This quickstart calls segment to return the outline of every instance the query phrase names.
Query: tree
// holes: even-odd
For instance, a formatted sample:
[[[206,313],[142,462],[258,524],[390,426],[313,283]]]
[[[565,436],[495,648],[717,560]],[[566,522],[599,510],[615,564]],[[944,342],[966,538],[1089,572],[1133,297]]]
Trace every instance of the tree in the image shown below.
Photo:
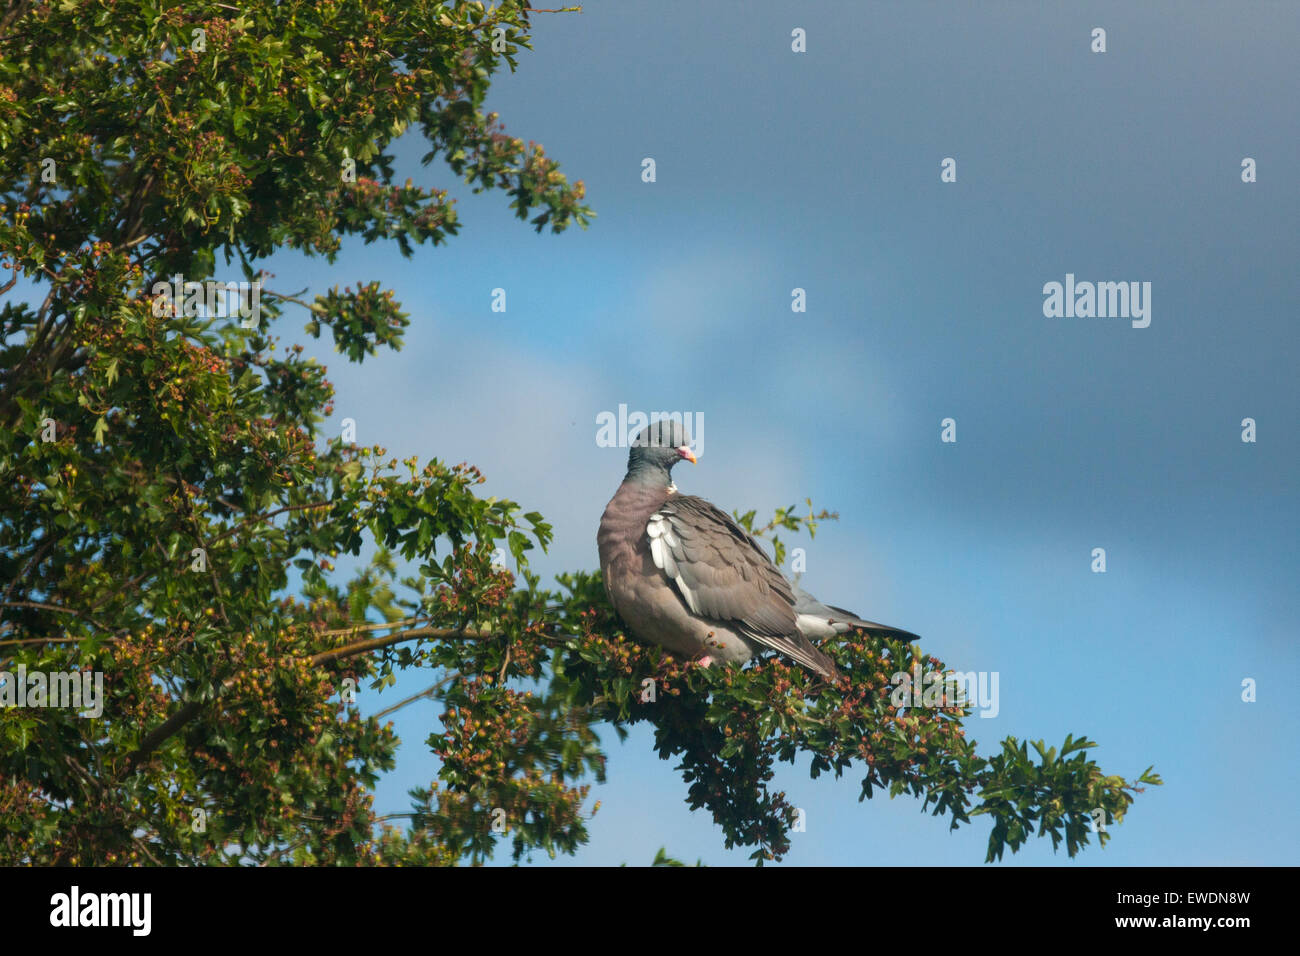
[[[34,303],[6,301],[0,311],[0,452],[0,545],[0,695],[27,694],[26,705],[0,708],[0,853],[6,863],[278,864],[441,863],[483,859],[508,839],[514,854],[572,852],[586,840],[588,780],[604,778],[598,726],[652,721],[660,754],[679,758],[692,806],[709,808],[732,844],[751,846],[759,863],[785,852],[794,810],[770,786],[776,761],[811,752],[813,774],[863,767],[863,792],[913,793],[956,826],[978,813],[991,815],[990,860],[1038,829],[1075,851],[1086,843],[1094,807],[1121,820],[1136,787],[1084,758],[1091,741],[1071,739],[1033,760],[1016,740],[984,759],[963,736],[961,701],[902,711],[890,702],[889,674],[922,659],[921,650],[859,635],[827,648],[852,681],[832,688],[775,659],[742,670],[702,669],[623,639],[597,575],[576,571],[543,588],[526,555],[551,539],[543,516],[474,491],[483,478],[473,466],[386,460],[386,452],[321,435],[333,394],[324,369],[275,335],[289,306],[307,309],[307,334],[329,333],[350,362],[401,344],[408,317],[377,281],[304,298],[265,287],[261,262],[282,247],[334,260],[345,235],[394,242],[404,255],[457,234],[457,210],[445,191],[393,184],[389,143],[412,126],[473,190],[504,190],[519,217],[554,233],[591,221],[581,182],[570,183],[540,146],[511,137],[482,105],[492,75],[529,45],[530,10],[520,2],[367,4],[345,0],[174,3],[142,0],[56,5],[18,1],[0,17],[0,253],[12,276],[0,292],[35,288]],[[392,726],[357,712],[354,689],[387,686],[405,668],[428,668],[445,711],[427,740],[442,767],[399,828],[376,816],[369,791],[396,755]],[[103,682],[102,714],[34,705],[99,674]],[[330,559],[366,550],[369,564],[344,579]],[[784,509],[764,532],[815,524]],[[419,567],[400,577],[398,557]]]

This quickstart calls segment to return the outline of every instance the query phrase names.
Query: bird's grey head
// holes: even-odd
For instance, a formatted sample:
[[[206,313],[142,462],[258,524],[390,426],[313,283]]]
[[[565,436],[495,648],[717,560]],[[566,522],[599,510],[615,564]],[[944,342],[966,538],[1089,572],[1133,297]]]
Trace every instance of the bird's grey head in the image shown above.
[[[681,422],[670,419],[662,419],[651,424],[641,431],[631,443],[628,464],[628,478],[637,480],[643,483],[672,483],[669,474],[675,464],[684,459],[696,463],[696,457],[689,447],[691,440],[690,434]]]

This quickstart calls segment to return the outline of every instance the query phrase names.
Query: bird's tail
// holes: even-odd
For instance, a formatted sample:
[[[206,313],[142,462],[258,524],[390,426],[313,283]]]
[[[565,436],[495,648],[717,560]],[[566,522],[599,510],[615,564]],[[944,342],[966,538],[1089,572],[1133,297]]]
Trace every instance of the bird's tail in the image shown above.
[[[900,638],[910,643],[922,640],[918,635],[896,627],[881,624],[863,619],[844,609],[831,606],[825,606],[835,615],[830,619],[837,623],[844,623],[854,627],[861,628],[873,633],[895,638]]]

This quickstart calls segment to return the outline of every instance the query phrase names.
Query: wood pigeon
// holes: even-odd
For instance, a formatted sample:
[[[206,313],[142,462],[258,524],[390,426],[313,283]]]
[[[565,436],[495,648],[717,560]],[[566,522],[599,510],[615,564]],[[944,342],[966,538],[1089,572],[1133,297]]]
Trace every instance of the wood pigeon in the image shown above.
[[[669,473],[682,459],[697,462],[683,424],[665,418],[646,427],[632,443],[626,476],[603,513],[597,537],[602,576],[609,598],[633,636],[709,665],[714,660],[740,663],[769,648],[834,681],[841,676],[831,660],[810,643],[857,627],[915,640],[917,635],[861,619],[845,610],[825,605],[786,579],[751,535],[724,512],[702,498],[678,493]]]

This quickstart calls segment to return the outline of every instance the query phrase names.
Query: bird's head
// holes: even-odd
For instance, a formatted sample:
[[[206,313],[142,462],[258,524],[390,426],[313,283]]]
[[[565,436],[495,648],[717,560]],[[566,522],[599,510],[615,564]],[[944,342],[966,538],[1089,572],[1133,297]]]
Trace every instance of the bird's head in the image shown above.
[[[669,419],[662,419],[651,424],[641,431],[632,442],[629,454],[628,477],[639,477],[643,480],[670,482],[669,474],[673,466],[683,459],[695,463],[697,458],[690,448],[691,436],[682,423]]]

